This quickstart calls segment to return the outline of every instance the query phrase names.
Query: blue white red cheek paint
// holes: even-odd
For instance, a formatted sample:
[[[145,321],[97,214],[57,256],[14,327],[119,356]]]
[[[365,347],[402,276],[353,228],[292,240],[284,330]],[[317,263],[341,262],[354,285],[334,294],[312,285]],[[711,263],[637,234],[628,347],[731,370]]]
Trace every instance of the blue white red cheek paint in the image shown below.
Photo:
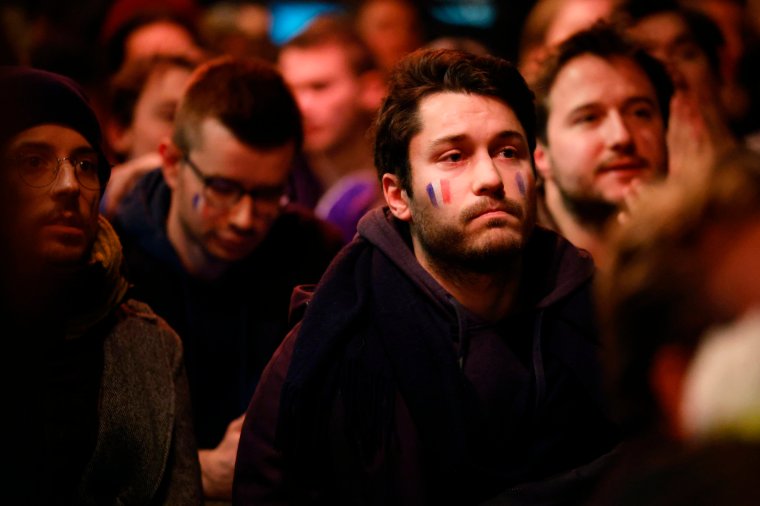
[[[441,179],[432,182],[427,185],[426,188],[429,199],[434,207],[438,208],[445,204],[449,204],[451,200],[449,179]]]
[[[201,194],[197,193],[193,196],[192,200],[192,204],[193,208],[197,211],[200,207],[203,201],[203,198]]]
[[[515,180],[519,191],[522,196],[525,196],[526,194],[527,189],[525,180],[522,172],[517,172],[515,175]]]

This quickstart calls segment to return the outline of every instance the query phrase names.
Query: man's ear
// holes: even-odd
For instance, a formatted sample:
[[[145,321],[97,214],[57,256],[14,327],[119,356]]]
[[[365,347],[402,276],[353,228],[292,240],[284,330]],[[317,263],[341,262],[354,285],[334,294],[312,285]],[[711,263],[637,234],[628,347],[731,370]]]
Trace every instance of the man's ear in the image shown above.
[[[551,180],[552,176],[551,171],[551,164],[548,149],[541,141],[537,141],[535,150],[534,151],[534,160],[538,176],[545,181]]]
[[[398,176],[386,172],[382,177],[382,186],[385,199],[391,211],[395,217],[403,221],[411,221],[412,217],[409,202],[409,198],[406,191],[401,187]]]
[[[373,114],[380,109],[382,101],[386,94],[387,90],[386,82],[379,70],[371,70],[365,72],[359,76],[361,84],[361,90],[359,99],[363,109]]]
[[[182,160],[182,154],[178,147],[169,139],[165,137],[159,145],[159,153],[162,160],[162,164],[161,168],[164,179],[169,187],[173,190],[176,188],[178,179],[179,167]]]

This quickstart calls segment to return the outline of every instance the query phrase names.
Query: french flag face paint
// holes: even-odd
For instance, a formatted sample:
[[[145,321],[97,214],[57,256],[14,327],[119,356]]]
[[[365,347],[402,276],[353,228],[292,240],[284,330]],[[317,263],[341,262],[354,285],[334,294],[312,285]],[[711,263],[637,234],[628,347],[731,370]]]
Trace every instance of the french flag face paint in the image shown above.
[[[192,201],[192,205],[194,210],[198,211],[200,207],[203,202],[203,198],[201,194],[199,193],[198,193],[193,196]]]
[[[526,187],[526,183],[522,172],[518,172],[515,174],[515,178],[518,189],[521,195],[525,197],[527,189]]]
[[[438,208],[445,204],[449,204],[451,201],[450,187],[448,179],[440,179],[428,184],[426,188],[430,200],[434,207]]]

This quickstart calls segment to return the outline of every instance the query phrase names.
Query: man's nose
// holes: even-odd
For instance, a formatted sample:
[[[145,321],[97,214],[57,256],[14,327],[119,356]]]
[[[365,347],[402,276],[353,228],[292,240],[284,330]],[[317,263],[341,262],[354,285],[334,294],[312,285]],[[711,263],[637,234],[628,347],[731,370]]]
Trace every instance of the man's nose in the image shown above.
[[[633,139],[631,129],[623,115],[617,111],[613,111],[608,117],[605,126],[605,134],[608,146],[613,149],[619,150],[628,148],[632,145]]]
[[[503,191],[503,182],[502,175],[499,171],[492,157],[487,153],[474,157],[471,163],[473,164],[473,192],[477,195],[493,193],[495,191]]]
[[[77,177],[75,167],[69,159],[64,159],[59,162],[53,183],[53,191],[56,193],[63,193],[80,192],[80,184]]]
[[[255,224],[256,216],[256,207],[255,202],[252,196],[248,194],[244,194],[238,202],[229,210],[228,217],[231,224],[236,228],[243,231],[251,230]]]

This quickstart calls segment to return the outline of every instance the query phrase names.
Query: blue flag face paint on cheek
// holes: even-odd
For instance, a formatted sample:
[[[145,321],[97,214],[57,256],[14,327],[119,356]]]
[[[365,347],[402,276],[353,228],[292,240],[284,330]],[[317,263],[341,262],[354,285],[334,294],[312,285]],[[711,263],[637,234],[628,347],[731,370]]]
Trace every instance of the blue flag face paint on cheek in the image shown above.
[[[445,204],[450,204],[451,200],[451,193],[449,179],[441,179],[432,182],[427,185],[426,189],[429,199],[434,207],[438,208]]]
[[[525,196],[527,191],[526,187],[526,183],[524,178],[522,172],[517,172],[515,176],[516,183],[519,191],[522,196]]]
[[[200,194],[196,193],[193,197],[192,199],[192,203],[193,209],[198,210],[200,206],[202,201],[202,197]]]

